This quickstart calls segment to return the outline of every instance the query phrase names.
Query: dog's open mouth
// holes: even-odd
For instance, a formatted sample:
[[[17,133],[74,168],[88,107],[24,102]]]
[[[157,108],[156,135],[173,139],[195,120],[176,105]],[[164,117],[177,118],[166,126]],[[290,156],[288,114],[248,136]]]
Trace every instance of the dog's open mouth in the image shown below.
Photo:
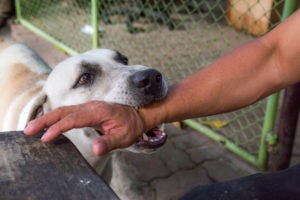
[[[167,140],[167,135],[164,131],[163,125],[161,125],[161,126],[153,128],[148,131],[141,136],[137,139],[136,143],[134,143],[134,146],[145,149],[155,149],[160,147],[165,144],[165,143]],[[96,131],[99,135],[103,135],[101,132],[96,130]]]
[[[167,139],[167,135],[163,130],[163,129],[159,127],[154,127],[156,128],[151,129],[138,138],[137,143],[136,141],[135,146],[141,147],[144,148],[155,149],[160,147],[165,144],[165,143]]]

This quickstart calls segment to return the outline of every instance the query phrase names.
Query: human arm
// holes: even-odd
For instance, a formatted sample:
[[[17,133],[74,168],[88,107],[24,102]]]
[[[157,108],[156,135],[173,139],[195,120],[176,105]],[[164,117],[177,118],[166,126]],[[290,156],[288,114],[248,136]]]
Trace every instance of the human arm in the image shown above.
[[[272,31],[264,36],[240,47],[220,58],[202,70],[184,79],[170,87],[169,94],[167,98],[160,102],[153,104],[141,109],[140,112],[147,128],[157,123],[177,121],[189,118],[204,116],[231,111],[251,104],[264,97],[287,86],[300,81],[300,46],[298,41],[300,33],[300,9],[298,11]]]
[[[94,151],[97,155],[102,155],[113,149],[125,147],[133,143],[141,133],[161,123],[174,121],[220,113],[230,111],[251,104],[260,99],[288,85],[298,82],[300,79],[300,46],[297,41],[300,31],[300,11],[297,11],[295,14],[268,34],[241,47],[231,52],[217,60],[202,70],[182,80],[170,87],[169,93],[165,99],[146,106],[141,108],[138,113],[131,107],[102,103],[104,102],[92,102],[78,106],[73,106],[65,107],[55,110],[32,122],[28,126],[25,130],[26,134],[31,135],[36,133],[44,128],[49,128],[43,138],[44,142],[50,141],[63,132],[73,128],[78,128],[86,126],[94,127],[105,135],[98,138],[93,145]]]

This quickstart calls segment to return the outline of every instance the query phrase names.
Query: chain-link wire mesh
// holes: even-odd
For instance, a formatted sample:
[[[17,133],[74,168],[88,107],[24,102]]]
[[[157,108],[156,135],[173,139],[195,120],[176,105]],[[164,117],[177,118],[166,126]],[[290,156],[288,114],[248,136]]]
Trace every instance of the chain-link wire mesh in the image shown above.
[[[227,52],[257,36],[262,35],[274,27],[279,23],[284,0],[266,0],[262,1],[256,0],[100,0],[97,5],[98,17],[99,47],[115,49],[128,56],[130,64],[141,64],[159,68],[167,78],[170,84],[191,74],[206,66],[213,61]],[[93,31],[91,19],[91,0],[20,0],[21,17],[59,41],[81,53],[91,48]],[[230,140],[238,147],[252,155],[257,156],[258,154],[265,111],[266,100],[235,112],[195,120],[210,128],[215,132]]]
[[[90,14],[91,10],[91,5],[89,1],[79,1],[67,0],[37,0],[23,1],[21,0],[20,3],[21,11],[21,15],[22,19],[29,21],[33,25],[48,34],[52,37],[79,52],[83,52],[92,48],[92,38],[88,35],[83,33],[82,30],[87,23],[87,25],[91,24],[91,18]]]

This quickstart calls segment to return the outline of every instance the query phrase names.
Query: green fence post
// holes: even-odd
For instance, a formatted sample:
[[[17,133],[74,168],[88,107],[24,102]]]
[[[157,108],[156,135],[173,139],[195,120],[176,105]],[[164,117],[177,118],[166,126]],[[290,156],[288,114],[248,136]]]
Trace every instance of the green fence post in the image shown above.
[[[281,21],[283,21],[295,11],[297,10],[297,8],[298,0],[286,0],[284,4],[283,12],[281,17]]]
[[[260,145],[259,152],[258,161],[258,165],[260,169],[264,169],[266,168],[267,160],[267,150],[266,139],[268,134],[270,134],[274,127],[276,116],[278,104],[279,96],[279,92],[272,95],[268,98],[267,106],[265,116]],[[286,0],[284,4],[283,12],[281,17],[281,21],[283,21],[289,16],[297,9],[297,5],[298,1],[296,0]]]
[[[16,16],[18,22],[20,19],[21,13],[21,9],[20,0],[15,0],[15,4]]]
[[[99,40],[98,25],[98,0],[92,0],[91,8],[92,16],[92,21],[93,31],[94,29],[93,34],[93,42],[92,47],[94,48],[98,48],[99,44]]]
[[[267,145],[266,143],[267,135],[270,134],[273,129],[275,123],[277,110],[280,93],[278,92],[268,97],[268,99],[265,113],[264,122],[263,126],[261,139],[259,148],[258,161],[258,168],[262,170],[263,170],[266,168],[267,158]]]

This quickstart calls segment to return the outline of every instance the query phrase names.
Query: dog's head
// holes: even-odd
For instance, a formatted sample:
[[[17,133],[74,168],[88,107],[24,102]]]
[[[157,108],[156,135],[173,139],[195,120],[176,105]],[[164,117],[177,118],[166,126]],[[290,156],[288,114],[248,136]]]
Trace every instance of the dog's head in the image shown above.
[[[44,90],[47,96],[47,100],[43,108],[45,113],[61,106],[80,104],[94,100],[99,100],[126,105],[137,108],[163,98],[167,93],[167,83],[160,72],[152,68],[139,65],[128,65],[128,61],[127,57],[118,52],[107,49],[96,49],[67,59],[57,65],[48,77]],[[165,143],[166,139],[166,135],[160,127],[156,127],[145,134],[129,149],[132,151],[145,152],[152,151]]]

